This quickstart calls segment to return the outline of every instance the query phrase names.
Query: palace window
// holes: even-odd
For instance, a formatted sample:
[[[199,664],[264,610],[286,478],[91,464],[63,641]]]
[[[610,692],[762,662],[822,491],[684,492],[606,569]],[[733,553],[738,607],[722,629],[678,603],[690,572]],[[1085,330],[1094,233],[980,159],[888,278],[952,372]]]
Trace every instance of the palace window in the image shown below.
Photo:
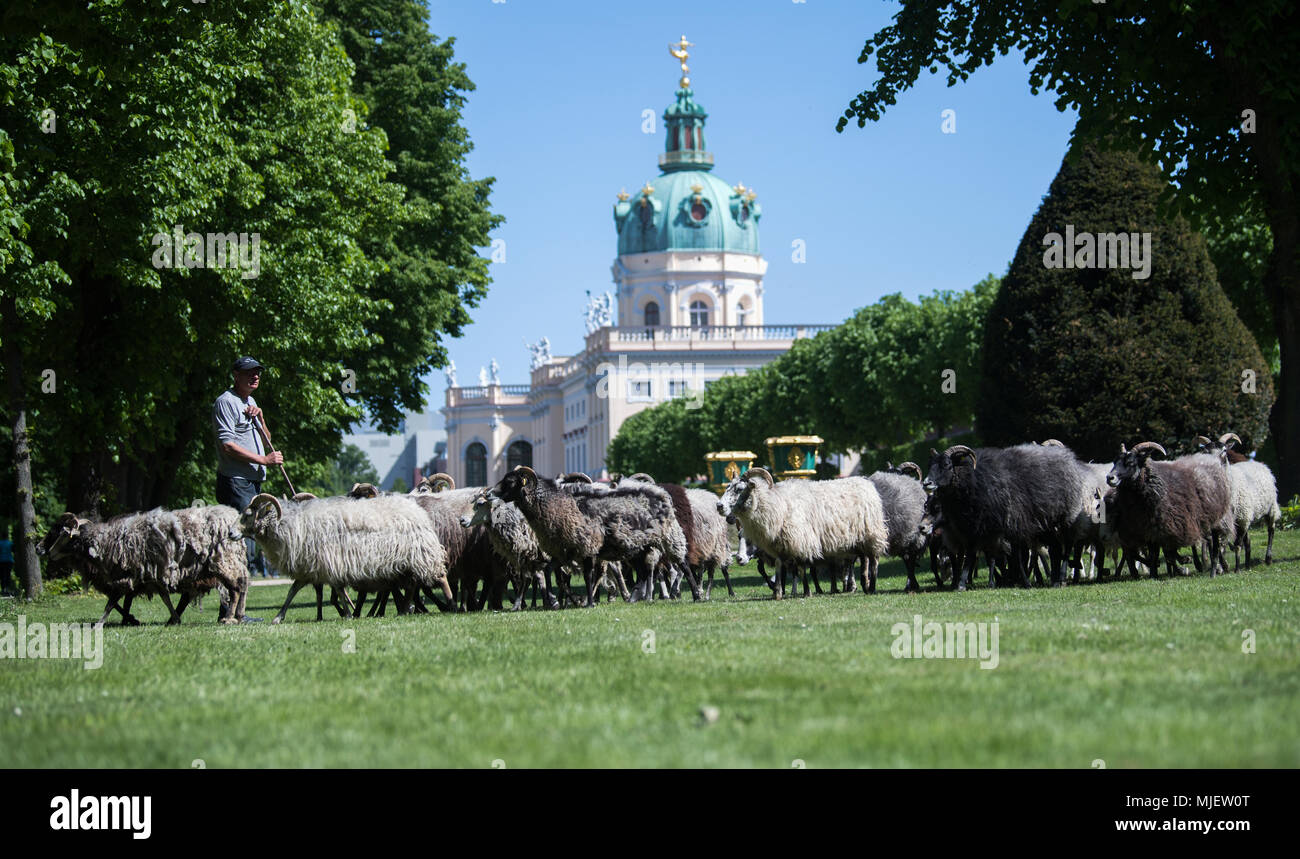
[[[650,326],[656,326],[660,325],[660,310],[659,306],[656,302],[650,301],[644,308],[645,325]]]
[[[507,467],[510,471],[519,466],[523,466],[532,467],[533,462],[532,455],[532,445],[525,441],[519,440],[510,445],[507,452]]]
[[[487,486],[487,452],[485,447],[482,443],[474,442],[466,449],[466,481],[468,487]]]
[[[690,325],[693,327],[703,327],[709,325],[709,318],[708,305],[703,301],[697,299],[690,304]]]

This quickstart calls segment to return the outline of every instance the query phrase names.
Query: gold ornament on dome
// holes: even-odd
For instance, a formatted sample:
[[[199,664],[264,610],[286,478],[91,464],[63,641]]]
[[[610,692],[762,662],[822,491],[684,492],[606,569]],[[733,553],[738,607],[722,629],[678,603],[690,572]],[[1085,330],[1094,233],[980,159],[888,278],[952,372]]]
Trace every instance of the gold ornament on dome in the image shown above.
[[[680,81],[680,87],[686,90],[690,85],[690,80],[688,76],[689,70],[687,63],[689,55],[687,48],[695,46],[687,41],[685,36],[682,35],[679,43],[669,43],[670,54],[680,61],[680,66],[682,74]]]
[[[802,449],[798,446],[794,446],[789,451],[787,455],[787,461],[792,469],[798,469],[802,467],[804,458]]]
[[[621,189],[617,195],[617,199],[621,202],[627,201],[630,195],[626,191],[625,189]]]
[[[735,479],[740,473],[739,466],[734,462],[729,462],[724,468],[724,474],[728,481]]]

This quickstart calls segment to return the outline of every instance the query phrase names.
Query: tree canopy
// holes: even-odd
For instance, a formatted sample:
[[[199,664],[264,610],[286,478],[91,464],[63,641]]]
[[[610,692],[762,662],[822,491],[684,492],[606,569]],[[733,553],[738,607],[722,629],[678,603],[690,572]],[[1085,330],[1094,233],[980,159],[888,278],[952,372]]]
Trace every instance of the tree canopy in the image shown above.
[[[69,0],[19,0],[5,7],[0,37],[0,297],[8,416],[27,412],[38,488],[55,475],[68,509],[116,511],[211,497],[215,460],[210,420],[212,401],[230,382],[230,363],[250,353],[268,368],[257,396],[278,447],[306,469],[337,457],[341,434],[365,415],[390,428],[405,410],[423,406],[423,375],[445,360],[441,338],[458,335],[488,284],[487,262],[476,253],[499,218],[487,209],[491,180],[468,178],[462,161],[470,145],[459,115],[470,82],[447,41],[429,35],[420,2],[307,4],[278,0],[199,4],[138,0],[105,0],[89,6]]]
[[[1006,445],[1053,436],[1066,442],[1081,456],[1103,462],[1112,458],[1120,442],[1156,441],[1170,448],[1190,449],[1195,435],[1235,431],[1251,449],[1267,436],[1267,419],[1273,400],[1272,376],[1251,335],[1218,285],[1204,240],[1180,216],[1162,216],[1157,205],[1164,184],[1155,170],[1131,154],[1080,143],[1076,157],[1066,159],[1023,237],[984,327],[984,370],[977,411],[977,428],[987,444]],[[1064,246],[1058,267],[1053,251],[1072,234],[1075,246]],[[1110,251],[1128,245],[1128,254]]]
[[[878,80],[851,100],[836,126],[841,131],[855,118],[859,127],[878,119],[924,72],[945,73],[950,86],[1014,50],[1025,57],[1031,89],[1055,92],[1057,108],[1078,110],[1079,120],[1072,140],[1108,140],[1108,146],[1136,152],[1159,168],[1168,185],[1162,193],[1165,204],[1191,218],[1194,226],[1237,217],[1258,200],[1273,236],[1262,286],[1273,317],[1281,364],[1280,388],[1271,420],[1280,458],[1279,482],[1284,495],[1300,487],[1300,202],[1300,116],[1294,109],[1300,90],[1293,59],[1300,54],[1300,9],[1285,0],[1255,0],[1163,2],[1059,0],[904,0],[892,23],[867,39],[857,62],[875,61]],[[1235,294],[1250,320],[1252,303]]]
[[[859,311],[838,328],[795,342],[788,353],[747,375],[725,377],[711,383],[699,398],[670,400],[626,419],[609,447],[607,461],[611,471],[645,471],[661,479],[681,479],[704,471],[704,454],[709,451],[747,449],[766,458],[765,438],[790,434],[818,434],[826,440],[823,453],[904,446],[932,432],[941,435],[973,421],[984,319],[999,285],[991,275],[966,292],[941,291],[912,302],[894,293]]]

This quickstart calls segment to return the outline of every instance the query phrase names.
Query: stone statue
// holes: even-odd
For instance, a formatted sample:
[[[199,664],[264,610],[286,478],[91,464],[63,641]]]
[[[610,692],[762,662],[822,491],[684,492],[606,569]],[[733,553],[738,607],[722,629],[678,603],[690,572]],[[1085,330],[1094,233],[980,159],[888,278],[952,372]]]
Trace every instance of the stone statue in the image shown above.
[[[446,385],[448,388],[457,387],[456,367],[454,361],[449,358],[447,366],[444,371],[446,381]]]
[[[480,367],[479,376],[479,386],[486,388],[488,384],[488,375],[486,367]]]
[[[612,294],[607,291],[603,296],[592,297],[588,290],[588,302],[585,312],[585,318],[586,332],[590,334],[602,327],[614,325],[614,300]]]
[[[494,357],[490,363],[489,367],[490,379],[490,384],[500,386],[499,367],[498,363]]]
[[[551,356],[549,340],[544,335],[537,344],[530,344],[525,340],[525,345],[531,354],[530,365],[530,370],[535,370],[543,366],[551,361]]]

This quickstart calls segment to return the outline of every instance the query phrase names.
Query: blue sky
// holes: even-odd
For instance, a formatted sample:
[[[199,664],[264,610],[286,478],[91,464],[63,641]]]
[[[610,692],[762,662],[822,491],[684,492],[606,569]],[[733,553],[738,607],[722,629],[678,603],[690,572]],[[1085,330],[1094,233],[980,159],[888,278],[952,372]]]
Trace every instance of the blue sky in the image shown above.
[[[1050,96],[1031,96],[1022,59],[1008,55],[952,89],[928,73],[878,122],[836,134],[833,125],[852,97],[875,81],[875,65],[855,62],[865,39],[890,22],[896,3],[765,0],[631,4],[569,0],[429,0],[429,27],[438,37],[455,36],[455,54],[475,83],[462,118],[476,147],[467,160],[472,177],[495,176],[491,207],[507,220],[493,235],[505,241],[506,263],[492,265],[493,283],[464,337],[449,344],[462,384],[476,384],[478,368],[496,357],[504,383],[526,383],[529,357],[522,343],[548,336],[557,357],[581,349],[585,292],[613,291],[609,270],[617,249],[611,209],[620,187],[632,192],[658,174],[656,158],[663,149],[662,111],[672,100],[680,72],[667,47],[683,34],[694,44],[689,62],[695,99],[708,110],[707,138],[719,178],[754,188],[764,209],[759,234],[769,267],[765,282],[765,320],[770,324],[837,322],[889,292],[912,297],[939,289],[963,290],[990,272],[1001,275],[1059,166],[1076,115],[1057,111]],[[433,409],[442,404],[443,377],[430,377]],[[943,110],[956,111],[956,134],[941,133]],[[806,263],[792,262],[793,240],[806,242]],[[644,109],[655,114],[655,134],[641,131]]]

